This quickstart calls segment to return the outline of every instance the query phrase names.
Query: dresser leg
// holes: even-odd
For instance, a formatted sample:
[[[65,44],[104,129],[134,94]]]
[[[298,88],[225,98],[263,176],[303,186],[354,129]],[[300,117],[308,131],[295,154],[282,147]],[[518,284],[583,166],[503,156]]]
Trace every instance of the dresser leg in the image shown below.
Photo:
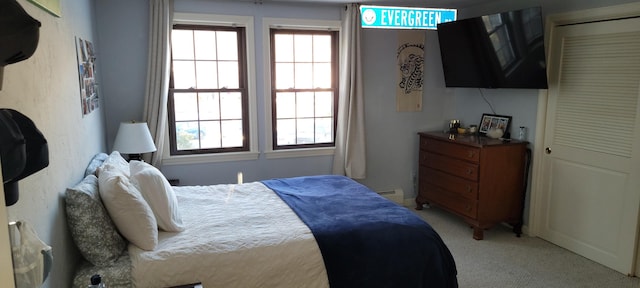
[[[483,238],[483,229],[477,227],[473,227],[473,238],[476,240],[482,240]]]
[[[414,209],[419,210],[423,210],[423,205],[427,203],[422,201],[421,201],[418,196],[415,200],[416,204],[416,208]]]
[[[523,224],[521,222],[513,225],[513,231],[516,235],[517,237],[521,237],[522,233],[522,228]]]

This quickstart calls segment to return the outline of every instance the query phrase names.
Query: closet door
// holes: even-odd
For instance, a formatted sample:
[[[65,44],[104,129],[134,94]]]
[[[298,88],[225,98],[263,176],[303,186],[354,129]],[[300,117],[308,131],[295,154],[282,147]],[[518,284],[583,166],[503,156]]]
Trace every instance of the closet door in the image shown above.
[[[640,87],[640,18],[555,27],[552,32],[549,63],[549,78],[550,82],[544,141],[545,152],[543,156],[540,237],[577,253],[625,274],[633,274],[640,199],[639,165],[640,159],[638,103]]]

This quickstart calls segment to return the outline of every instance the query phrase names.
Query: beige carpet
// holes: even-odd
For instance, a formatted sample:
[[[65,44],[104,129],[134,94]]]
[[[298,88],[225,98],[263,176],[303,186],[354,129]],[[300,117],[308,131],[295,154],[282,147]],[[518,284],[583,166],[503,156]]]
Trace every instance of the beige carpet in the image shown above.
[[[417,211],[412,207],[408,207],[428,222],[441,236],[455,258],[458,271],[458,280],[460,288],[483,287],[489,288],[506,287],[538,287],[542,288],[559,287],[625,287],[640,288],[640,278],[629,277],[541,239],[524,235],[518,239],[508,227],[502,226],[494,227],[484,232],[484,240],[477,241],[472,238],[472,229],[462,220],[437,208],[426,208],[421,211]]]

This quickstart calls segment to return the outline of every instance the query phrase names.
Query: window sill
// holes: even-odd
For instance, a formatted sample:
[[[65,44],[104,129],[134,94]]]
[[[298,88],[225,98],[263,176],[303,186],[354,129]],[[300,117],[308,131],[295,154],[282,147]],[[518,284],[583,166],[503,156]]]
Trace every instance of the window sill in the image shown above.
[[[172,165],[195,164],[211,163],[220,162],[242,161],[244,160],[257,160],[259,156],[259,152],[234,152],[236,153],[212,154],[201,154],[185,155],[169,156],[165,156],[162,161],[162,165]]]
[[[296,149],[272,150],[264,152],[266,159],[292,158],[302,157],[325,156],[334,155],[335,147],[327,147],[325,148],[318,148]]]

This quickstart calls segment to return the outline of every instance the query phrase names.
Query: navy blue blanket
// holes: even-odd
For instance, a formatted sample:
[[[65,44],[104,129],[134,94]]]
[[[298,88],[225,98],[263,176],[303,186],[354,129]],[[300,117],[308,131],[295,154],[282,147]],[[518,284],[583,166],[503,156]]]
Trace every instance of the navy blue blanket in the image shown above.
[[[407,209],[389,201],[362,185],[346,177],[333,175],[275,179],[261,182],[276,192],[297,214],[313,232],[322,254],[331,287],[457,287],[457,272],[453,257],[437,233],[424,221]]]

